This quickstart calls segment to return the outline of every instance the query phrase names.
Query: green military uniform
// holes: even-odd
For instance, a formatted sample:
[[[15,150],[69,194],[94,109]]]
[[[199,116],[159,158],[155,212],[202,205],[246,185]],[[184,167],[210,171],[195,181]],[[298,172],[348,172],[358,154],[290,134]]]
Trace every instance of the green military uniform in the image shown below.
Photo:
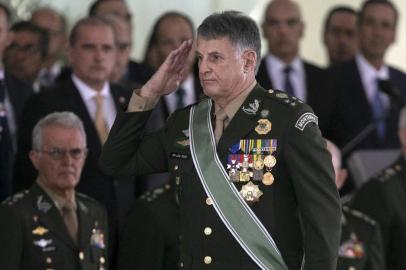
[[[339,252],[338,265],[337,270],[381,270],[385,269],[383,254],[383,246],[379,227],[376,222],[364,214],[347,206],[343,206],[342,227],[342,231]]]
[[[391,270],[406,269],[406,177],[406,162],[402,155],[398,160],[375,177],[368,181],[355,195],[352,202],[352,207],[356,208],[372,217],[379,223],[381,230],[383,239],[386,262],[386,269]]]
[[[259,151],[272,148],[272,154],[277,162],[270,169],[274,182],[265,184],[260,181],[254,182],[263,193],[260,199],[258,193],[247,193],[246,199],[259,199],[249,205],[273,238],[290,270],[300,269],[305,252],[305,269],[320,270],[336,269],[337,263],[337,252],[339,244],[341,211],[337,190],[334,183],[331,159],[325,147],[325,143],[316,124],[316,119],[309,107],[299,100],[280,91],[266,90],[257,85],[250,93],[224,131],[217,146],[217,154],[224,168],[229,168],[228,173],[232,174],[230,167],[234,166],[238,158],[243,163],[242,157],[253,149],[248,146],[245,150],[240,146],[242,142],[261,144]],[[103,149],[99,163],[104,173],[116,175],[140,175],[166,171],[170,172],[179,197],[181,222],[180,265],[183,269],[201,269],[205,267],[212,269],[258,269],[258,267],[234,238],[223,223],[206,194],[196,172],[189,147],[189,116],[190,106],[174,113],[168,120],[166,126],[158,132],[144,137],[143,129],[151,111],[126,113],[119,112],[108,139]],[[246,172],[253,174],[252,161],[248,157],[244,177],[233,183],[240,192],[247,184]]]
[[[136,201],[129,215],[126,220],[124,230],[121,236],[120,241],[117,269],[124,270],[142,269],[155,270],[174,270],[178,269],[179,253],[179,231],[180,231],[178,206],[174,197],[173,189],[167,184],[145,193]]]
[[[1,269],[14,270],[31,270],[35,269],[76,270],[96,270],[107,269],[106,253],[107,249],[107,218],[105,210],[98,202],[80,193],[76,193],[77,212],[79,225],[78,234],[78,245],[76,245],[70,236],[60,213],[52,199],[35,183],[30,189],[17,194],[5,200],[0,206],[0,241],[2,248],[0,255]]]

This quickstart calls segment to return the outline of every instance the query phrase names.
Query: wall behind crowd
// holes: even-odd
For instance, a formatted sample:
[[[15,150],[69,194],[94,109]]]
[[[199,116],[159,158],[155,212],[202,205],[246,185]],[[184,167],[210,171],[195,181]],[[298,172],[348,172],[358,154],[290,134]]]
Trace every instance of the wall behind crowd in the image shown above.
[[[250,15],[260,24],[262,19],[264,8],[269,0],[206,0],[202,1],[182,0],[126,0],[135,17],[133,57],[138,60],[142,59],[146,43],[153,24],[156,18],[166,11],[173,10],[181,11],[189,15],[197,26],[209,14],[215,11],[230,9],[234,9],[242,11]],[[301,44],[301,53],[304,58],[312,61],[322,66],[326,65],[327,61],[322,39],[321,31],[325,16],[328,10],[333,6],[339,4],[345,4],[357,8],[363,0],[297,0],[301,8],[305,25],[305,35]],[[36,6],[47,5],[51,6],[63,12],[71,25],[81,17],[86,15],[89,6],[94,0],[60,0],[56,1],[48,0],[27,0],[13,1],[9,0],[12,6],[18,5],[18,15],[22,17],[28,16],[29,10]],[[400,16],[397,33],[397,39],[396,44],[391,47],[388,53],[387,58],[389,63],[406,71],[406,35],[401,35],[406,29],[406,20],[403,19],[406,13],[406,1],[398,0],[392,0],[399,9]],[[265,53],[266,44],[264,43],[263,48]]]

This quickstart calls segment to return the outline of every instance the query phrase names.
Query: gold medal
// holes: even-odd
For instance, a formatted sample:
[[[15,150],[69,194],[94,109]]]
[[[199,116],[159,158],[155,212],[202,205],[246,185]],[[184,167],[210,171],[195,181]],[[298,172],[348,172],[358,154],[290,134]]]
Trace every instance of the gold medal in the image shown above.
[[[258,134],[262,135],[266,135],[267,134],[271,131],[272,123],[267,119],[262,119],[258,120],[258,126],[256,126],[255,130]]]
[[[276,159],[275,157],[271,155],[267,155],[264,159],[264,163],[266,167],[271,168],[275,166],[276,164]]]
[[[254,169],[258,170],[262,170],[264,166],[264,161],[261,157],[261,155],[257,155],[256,161],[255,159],[253,166],[254,166]]]
[[[258,185],[253,184],[250,180],[248,183],[242,186],[240,193],[244,199],[247,203],[251,203],[258,202],[260,197],[264,194],[263,193],[259,188]]]
[[[266,172],[263,176],[262,183],[265,185],[272,185],[274,181],[274,177],[272,173],[270,172]]]

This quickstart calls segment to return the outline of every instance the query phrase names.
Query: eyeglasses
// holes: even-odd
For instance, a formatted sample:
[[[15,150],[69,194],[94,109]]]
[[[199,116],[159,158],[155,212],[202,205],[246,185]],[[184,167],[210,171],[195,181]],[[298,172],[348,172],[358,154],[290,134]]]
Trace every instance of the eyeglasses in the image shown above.
[[[19,52],[26,55],[33,55],[39,52],[40,52],[40,48],[38,46],[31,44],[24,45],[20,45],[15,43],[13,43],[6,49],[10,52]]]
[[[56,147],[49,150],[35,150],[38,152],[44,153],[48,155],[53,159],[55,160],[59,160],[63,159],[66,155],[68,152],[70,156],[70,157],[76,160],[86,157],[88,151],[87,148],[78,148],[68,149],[56,148]]]

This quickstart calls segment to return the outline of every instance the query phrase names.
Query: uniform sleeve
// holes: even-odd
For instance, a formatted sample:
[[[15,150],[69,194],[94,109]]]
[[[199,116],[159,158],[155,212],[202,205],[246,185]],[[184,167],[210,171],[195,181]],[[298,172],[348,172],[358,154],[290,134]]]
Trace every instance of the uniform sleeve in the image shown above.
[[[288,172],[293,185],[300,213],[302,229],[303,230],[305,259],[304,270],[332,270],[336,268],[337,262],[337,253],[339,245],[341,228],[340,223],[341,209],[338,192],[334,180],[334,174],[330,154],[326,151],[325,141],[321,136],[320,130],[314,122],[308,121],[303,117],[310,112],[303,112],[296,115],[292,122],[288,132],[284,155],[288,168]]]
[[[367,260],[365,269],[372,270],[377,270],[386,269],[385,267],[384,252],[382,238],[380,230],[378,224],[375,224],[374,228],[373,235],[371,235],[371,240],[368,244],[368,249]]]
[[[157,132],[152,133],[148,135],[144,135],[145,124],[150,115],[151,111],[144,112],[118,112],[116,119],[106,142],[103,147],[99,161],[99,166],[105,174],[117,177],[137,175],[142,175],[165,172],[167,171],[167,165],[164,141],[165,135],[165,127]]]
[[[0,205],[0,236],[1,250],[0,255],[1,269],[14,270],[18,270],[22,268],[21,264],[23,257],[23,230],[21,220],[11,208],[5,205]]]

